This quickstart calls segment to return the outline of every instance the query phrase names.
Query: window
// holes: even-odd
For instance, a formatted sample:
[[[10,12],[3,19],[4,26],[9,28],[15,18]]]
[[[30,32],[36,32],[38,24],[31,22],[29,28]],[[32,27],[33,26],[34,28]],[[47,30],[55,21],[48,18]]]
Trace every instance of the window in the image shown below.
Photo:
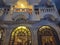
[[[32,44],[31,41],[32,43],[31,37],[31,33],[29,29],[27,27],[23,26],[20,26],[18,27],[12,32],[10,40],[9,45],[32,45]]]
[[[59,40],[57,34],[54,29],[49,26],[42,26],[38,31],[37,35],[38,33],[38,45],[59,45],[59,42],[58,44]]]

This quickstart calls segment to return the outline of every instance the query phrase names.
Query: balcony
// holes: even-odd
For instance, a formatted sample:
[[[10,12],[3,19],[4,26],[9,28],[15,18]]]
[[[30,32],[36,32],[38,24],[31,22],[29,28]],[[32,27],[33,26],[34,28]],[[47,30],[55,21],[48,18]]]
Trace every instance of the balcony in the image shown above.
[[[39,8],[39,11],[43,13],[48,12],[54,12],[55,11],[54,7],[50,7],[52,8]]]
[[[13,11],[15,13],[25,14],[29,13],[27,14],[32,15],[32,9],[24,8],[14,8]]]

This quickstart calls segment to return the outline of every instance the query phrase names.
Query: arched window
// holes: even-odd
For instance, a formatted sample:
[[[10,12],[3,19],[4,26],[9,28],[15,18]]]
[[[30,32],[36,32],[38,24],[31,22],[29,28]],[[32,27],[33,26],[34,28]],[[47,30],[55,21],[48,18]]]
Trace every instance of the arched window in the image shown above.
[[[4,32],[2,28],[0,28],[0,45],[3,45],[4,37]]]
[[[42,26],[38,31],[37,35],[38,33],[38,45],[59,45],[59,41],[58,36],[55,30],[49,26]]]
[[[24,26],[20,26],[16,28],[11,34],[9,45],[32,45],[31,34],[30,30],[26,27]]]

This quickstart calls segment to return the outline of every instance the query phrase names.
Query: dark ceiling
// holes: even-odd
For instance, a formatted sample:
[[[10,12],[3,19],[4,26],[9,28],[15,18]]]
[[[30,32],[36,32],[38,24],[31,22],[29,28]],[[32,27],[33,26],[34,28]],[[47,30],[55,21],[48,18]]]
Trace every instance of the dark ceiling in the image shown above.
[[[55,3],[57,8],[60,9],[60,0],[53,0]]]

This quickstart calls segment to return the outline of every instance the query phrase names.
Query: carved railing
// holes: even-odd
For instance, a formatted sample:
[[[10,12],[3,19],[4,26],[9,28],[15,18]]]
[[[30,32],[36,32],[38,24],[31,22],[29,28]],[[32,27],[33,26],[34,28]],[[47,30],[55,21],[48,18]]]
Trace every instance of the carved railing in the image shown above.
[[[44,13],[45,12],[54,12],[55,11],[54,7],[50,7],[52,8],[39,8],[40,12]]]

